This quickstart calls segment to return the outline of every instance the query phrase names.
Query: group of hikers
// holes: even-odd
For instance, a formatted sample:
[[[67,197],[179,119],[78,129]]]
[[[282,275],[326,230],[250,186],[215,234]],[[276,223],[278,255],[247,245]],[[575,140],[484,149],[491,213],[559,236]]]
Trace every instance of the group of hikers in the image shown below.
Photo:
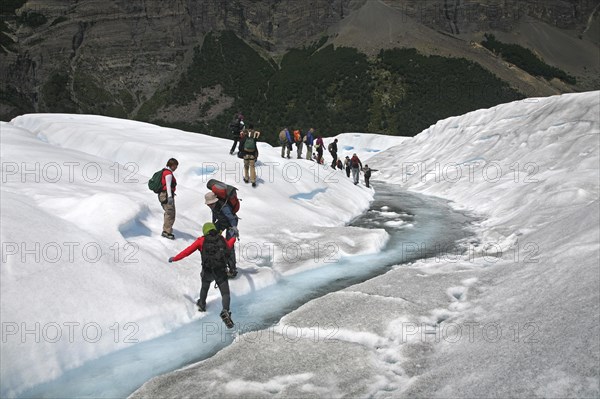
[[[233,140],[232,146],[230,150],[232,156],[238,148],[237,155],[244,160],[244,183],[252,182],[252,187],[256,187],[256,180],[255,163],[258,158],[258,153],[256,142],[260,134],[251,124],[245,125],[243,113],[238,112],[229,126]],[[290,159],[295,144],[297,159],[303,159],[303,146],[307,147],[305,159],[314,161],[320,164],[324,164],[323,154],[325,145],[321,135],[315,135],[315,128],[310,128],[304,135],[300,129],[291,130],[287,126],[278,133],[281,146],[281,157]],[[369,182],[372,172],[377,169],[370,169],[368,165],[364,166],[355,152],[352,157],[346,156],[344,161],[338,158],[337,137],[326,147],[332,158],[331,167],[335,169],[346,170],[347,177],[352,176],[355,185],[359,184],[360,171],[364,171],[365,187],[370,187]],[[312,153],[314,148],[317,153]]]
[[[220,316],[228,328],[232,328],[234,324],[231,318],[230,305],[230,292],[228,278],[234,278],[238,275],[234,245],[239,236],[238,223],[239,219],[229,203],[225,200],[218,197],[212,190],[205,194],[205,204],[211,209],[212,221],[203,225],[203,235],[178,254],[168,259],[169,263],[181,260],[198,250],[201,255],[202,264],[200,296],[196,303],[200,312],[206,311],[206,299],[210,285],[214,280],[220,291],[222,300],[222,309]],[[170,158],[160,173],[160,190],[158,197],[164,212],[162,237],[174,240],[173,227],[176,213],[175,206],[175,201],[177,181],[174,174],[179,164],[176,159]],[[226,231],[226,238],[222,236],[222,231]]]
[[[230,304],[230,291],[228,279],[238,276],[234,245],[239,236],[237,212],[226,199],[220,198],[211,190],[205,194],[205,204],[211,209],[212,221],[204,224],[202,230],[203,235],[178,254],[168,259],[169,263],[182,260],[196,251],[200,251],[202,263],[200,295],[196,303],[200,312],[206,312],[206,300],[210,285],[214,281],[221,292],[222,306],[221,317],[227,328],[232,328],[234,324],[231,317]],[[258,158],[257,140],[261,135],[251,123],[245,124],[243,115],[238,112],[230,126],[234,142],[229,152],[232,156],[237,149],[237,155],[244,160],[244,182],[256,187],[256,177],[255,164]],[[158,198],[164,211],[162,238],[174,239],[173,226],[175,219],[175,200],[177,183],[174,173],[180,164],[172,157],[163,169],[157,173]],[[297,148],[297,158],[302,160],[302,148],[306,145],[306,159],[322,164],[324,143],[321,136],[315,136],[315,128],[310,128],[304,136],[299,129],[292,132],[286,127],[280,132],[279,137],[282,147],[280,156],[289,158],[294,143]],[[343,162],[337,156],[337,147],[338,139],[334,139],[328,146],[328,150],[332,157],[331,167],[346,171],[347,178],[352,174],[355,186],[359,183],[359,174],[363,169],[366,186],[369,187],[371,172],[376,171],[363,164],[355,152],[352,157],[346,156]],[[314,146],[316,153],[311,153]],[[225,231],[225,238],[221,235]]]

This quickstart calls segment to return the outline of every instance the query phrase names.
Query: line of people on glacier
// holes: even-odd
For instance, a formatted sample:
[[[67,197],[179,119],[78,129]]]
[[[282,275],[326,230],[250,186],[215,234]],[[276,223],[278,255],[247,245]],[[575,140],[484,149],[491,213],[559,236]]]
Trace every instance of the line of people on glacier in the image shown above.
[[[286,127],[279,132],[279,140],[281,147],[281,157],[289,159],[291,158],[290,154],[295,143],[297,148],[297,159],[302,159],[302,143],[306,144],[306,159],[314,161],[323,165],[323,154],[324,142],[320,135],[315,136],[315,128],[310,128],[306,135],[302,135],[301,130],[297,129],[290,133],[290,128]],[[355,152],[352,157],[346,156],[344,161],[338,158],[338,140],[336,137],[328,146],[328,151],[332,157],[331,168],[345,170],[348,178],[351,174],[355,185],[359,184],[360,172],[364,172],[365,186],[370,187],[369,183],[372,172],[378,170],[369,168],[367,164],[364,166]],[[318,153],[312,153],[313,145]]]
[[[169,258],[169,262],[179,261],[198,249],[202,257],[202,271],[201,276],[202,286],[197,304],[199,311],[205,311],[207,294],[211,282],[215,281],[221,293],[223,310],[220,315],[228,328],[232,328],[234,324],[231,317],[228,279],[238,275],[234,243],[239,237],[238,218],[228,203],[220,199],[211,191],[205,194],[205,204],[211,209],[212,223],[203,224],[203,235],[178,254]],[[234,123],[230,125],[234,142],[230,150],[231,155],[239,145],[238,156],[244,160],[244,182],[256,187],[256,176],[255,165],[258,158],[257,142],[260,134],[250,122],[246,127],[242,113],[237,113]],[[174,240],[173,227],[175,220],[175,194],[177,182],[174,173],[180,164],[172,157],[161,171],[160,180],[161,189],[157,196],[164,211],[163,231],[161,236]],[[313,147],[317,150],[316,161],[322,165],[324,142],[320,135],[316,137],[314,128],[310,128],[304,136],[298,128],[291,133],[286,127],[280,134],[282,145],[282,157],[285,157],[285,149],[289,160],[293,144],[296,145],[297,158],[302,160],[302,148],[306,145],[306,159],[311,160]],[[354,184],[358,184],[362,163],[355,153],[352,158],[347,157],[343,164],[337,156],[337,138],[327,147],[332,157],[331,168],[346,169],[347,177],[352,172]],[[369,179],[372,171],[366,164],[364,169],[366,186],[369,187]],[[221,236],[225,231],[226,237]]]

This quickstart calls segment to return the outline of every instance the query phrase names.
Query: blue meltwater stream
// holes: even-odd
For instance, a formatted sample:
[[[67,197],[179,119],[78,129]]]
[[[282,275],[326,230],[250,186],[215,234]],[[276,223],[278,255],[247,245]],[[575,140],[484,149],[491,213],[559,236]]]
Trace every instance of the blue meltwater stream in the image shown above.
[[[460,251],[459,241],[471,235],[469,228],[473,218],[450,208],[445,200],[403,191],[400,187],[387,184],[375,184],[376,194],[370,210],[353,221],[350,225],[368,228],[383,228],[391,235],[385,248],[377,254],[345,257],[325,266],[281,278],[276,284],[241,296],[233,296],[231,309],[236,326],[242,326],[240,330],[225,330],[217,311],[210,312],[204,317],[163,336],[147,341],[141,342],[86,363],[65,373],[56,380],[36,386],[22,393],[21,397],[74,398],[88,397],[101,398],[126,397],[154,376],[166,373],[210,357],[233,341],[236,333],[267,328],[275,324],[284,316],[307,302],[324,295],[370,279],[386,272],[391,266],[440,255],[440,251]]]

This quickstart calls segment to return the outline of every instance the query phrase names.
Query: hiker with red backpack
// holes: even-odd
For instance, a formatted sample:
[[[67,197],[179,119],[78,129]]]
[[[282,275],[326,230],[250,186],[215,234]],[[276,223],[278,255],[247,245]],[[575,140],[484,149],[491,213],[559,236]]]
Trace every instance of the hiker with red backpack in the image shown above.
[[[226,262],[229,252],[233,250],[236,238],[225,240],[222,235],[218,233],[216,226],[212,223],[205,223],[203,226],[203,235],[196,240],[188,247],[175,256],[168,259],[169,263],[178,261],[185,258],[198,250],[201,255],[202,264],[201,279],[201,288],[199,298],[196,303],[200,312],[206,312],[206,299],[211,283],[215,281],[220,291],[222,300],[222,310],[220,315],[227,328],[232,328],[234,324],[231,318],[230,303],[230,291],[226,269]]]
[[[234,237],[239,238],[239,232],[237,227],[238,223],[238,218],[231,206],[229,202],[219,198],[213,191],[210,191],[205,194],[205,204],[211,209],[212,215],[212,222],[216,227],[219,233],[220,232],[226,231],[226,239],[229,240]],[[232,249],[226,260],[228,271],[228,276],[233,277],[237,276],[235,249]]]
[[[163,230],[161,236],[172,240],[175,238],[173,234],[173,225],[175,220],[176,214],[174,198],[177,182],[173,172],[178,168],[178,161],[173,158],[168,160],[165,169],[164,167],[160,173],[160,187],[158,190],[158,199],[164,211]]]
[[[351,164],[352,173],[354,181],[354,185],[357,185],[359,182],[359,177],[360,171],[363,167],[361,162],[356,153],[354,153],[352,157],[350,162]]]
[[[258,151],[256,143],[260,135],[259,131],[254,130],[254,126],[250,123],[248,126],[248,130],[245,130],[240,143],[240,152],[244,161],[244,182],[247,183],[251,182],[253,187],[256,187],[256,178],[255,163],[258,157]]]

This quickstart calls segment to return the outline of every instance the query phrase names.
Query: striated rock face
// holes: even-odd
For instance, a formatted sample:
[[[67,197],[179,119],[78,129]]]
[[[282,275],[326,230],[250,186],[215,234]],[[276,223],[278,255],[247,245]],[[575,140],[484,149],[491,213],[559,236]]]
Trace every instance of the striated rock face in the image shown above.
[[[15,43],[4,48],[1,57],[3,103],[2,116],[10,116],[10,104],[29,102],[35,111],[52,111],[58,100],[66,111],[75,110],[84,111],[104,102],[113,115],[130,116],[139,104],[150,97],[156,90],[182,72],[191,58],[194,47],[201,45],[205,34],[214,30],[231,30],[248,41],[270,52],[278,52],[300,44],[311,38],[318,37],[329,25],[338,21],[350,11],[350,6],[360,6],[364,0],[263,0],[116,0],[112,1],[90,0],[79,1],[49,0],[26,1],[15,13],[19,18],[7,18],[8,35]],[[43,93],[54,88],[57,84],[69,92],[59,99]],[[46,22],[37,26],[21,21],[27,16],[43,16]],[[107,101],[110,97],[119,99],[116,108]]]
[[[471,0],[382,0],[388,5],[398,8],[427,26],[453,34],[499,30],[508,31],[516,27],[519,22],[528,17],[564,29],[584,31],[587,25],[589,16],[597,7],[600,2],[599,0]]]
[[[259,53],[276,56],[289,48],[317,40],[330,28],[369,2],[381,2],[400,10],[422,24],[437,31],[455,35],[492,30],[510,31],[523,19],[542,21],[560,28],[584,32],[588,29],[600,0],[275,0],[29,0],[15,10],[3,10],[1,15],[0,82],[0,118],[6,120],[24,112],[88,112],[123,117],[135,117],[137,110],[163,88],[178,80],[191,61],[196,47],[201,46],[207,32],[231,30],[253,46]],[[179,110],[170,115],[168,109],[162,111],[161,119],[175,122],[184,111]],[[222,107],[231,101],[227,98],[221,98]]]

